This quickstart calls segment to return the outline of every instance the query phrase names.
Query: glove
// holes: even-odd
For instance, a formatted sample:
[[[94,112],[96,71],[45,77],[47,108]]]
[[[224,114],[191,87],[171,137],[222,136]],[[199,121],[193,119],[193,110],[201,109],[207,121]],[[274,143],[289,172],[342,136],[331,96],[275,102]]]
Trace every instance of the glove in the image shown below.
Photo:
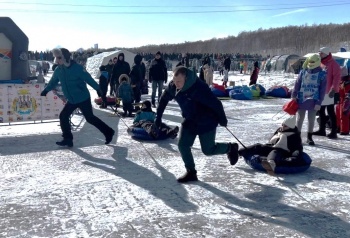
[[[294,157],[300,156],[299,155],[300,152],[297,150],[293,152],[292,155]]]
[[[314,109],[315,111],[319,111],[321,107],[321,105],[315,105]]]
[[[228,122],[226,118],[224,119],[226,120],[219,122],[220,126],[225,127],[227,127]]]
[[[48,92],[49,91],[43,90],[40,95],[41,96],[46,96]]]
[[[335,93],[334,89],[331,89],[331,90],[328,95],[330,98],[333,98]]]

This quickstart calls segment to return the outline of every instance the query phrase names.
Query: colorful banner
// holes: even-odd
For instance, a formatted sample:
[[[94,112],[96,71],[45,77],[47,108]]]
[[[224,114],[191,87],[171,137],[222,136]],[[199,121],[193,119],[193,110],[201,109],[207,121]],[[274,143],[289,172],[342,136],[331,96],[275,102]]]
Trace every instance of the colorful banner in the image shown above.
[[[0,123],[12,122],[31,121],[36,121],[57,119],[59,118],[59,114],[63,108],[64,104],[62,100],[51,92],[45,97],[40,96],[41,91],[44,89],[45,84],[0,84]]]

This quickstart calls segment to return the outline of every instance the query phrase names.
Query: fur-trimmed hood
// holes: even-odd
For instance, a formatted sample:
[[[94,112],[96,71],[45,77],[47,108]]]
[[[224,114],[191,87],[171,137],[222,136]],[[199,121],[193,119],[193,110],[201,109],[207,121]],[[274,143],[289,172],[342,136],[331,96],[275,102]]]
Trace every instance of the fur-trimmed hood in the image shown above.
[[[71,54],[67,49],[63,48],[56,48],[52,50],[53,55],[55,58],[54,63],[58,64],[57,57],[62,57],[63,61],[64,59],[64,64],[67,68],[70,64],[71,58]]]
[[[130,83],[130,79],[128,75],[126,74],[121,74],[118,80],[120,85],[122,83],[121,80],[123,78],[127,78],[127,83],[129,84]]]

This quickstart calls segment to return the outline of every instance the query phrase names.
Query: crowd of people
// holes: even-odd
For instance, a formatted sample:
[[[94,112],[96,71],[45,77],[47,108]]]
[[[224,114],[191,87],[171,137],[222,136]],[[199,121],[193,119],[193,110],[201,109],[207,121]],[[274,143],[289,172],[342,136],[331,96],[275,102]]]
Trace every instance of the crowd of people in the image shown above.
[[[86,87],[86,83],[93,87],[103,99],[102,107],[106,107],[106,96],[110,85],[110,95],[121,98],[125,117],[138,110],[137,117],[149,118],[156,128],[161,127],[163,113],[169,101],[174,100],[179,104],[184,119],[179,130],[172,131],[168,127],[167,132],[172,133],[171,138],[179,132],[179,140],[178,147],[187,172],[177,180],[181,183],[198,180],[195,164],[191,151],[195,139],[198,135],[202,150],[205,155],[226,154],[231,165],[236,164],[239,157],[253,152],[260,154],[263,167],[272,175],[277,165],[290,161],[296,161],[300,159],[302,154],[301,131],[306,112],[308,113],[307,144],[314,145],[313,136],[326,136],[330,139],[336,139],[338,132],[344,135],[349,135],[350,99],[350,80],[349,75],[341,75],[340,67],[333,58],[329,48],[323,46],[318,53],[307,58],[296,81],[291,99],[297,103],[298,109],[295,117],[288,118],[274,134],[269,142],[264,145],[258,144],[242,149],[235,143],[215,143],[216,129],[218,125],[227,127],[227,119],[222,103],[214,96],[209,87],[212,83],[213,75],[212,59],[208,56],[203,59],[199,75],[189,64],[188,55],[184,54],[175,68],[173,78],[163,91],[163,86],[168,80],[167,68],[161,52],[156,53],[149,66],[148,79],[152,84],[151,102],[140,103],[142,86],[146,76],[146,67],[142,61],[142,55],[138,54],[134,57],[134,63],[132,67],[125,61],[124,54],[120,53],[117,57],[109,60],[108,64],[100,67],[101,74],[99,86],[83,68],[72,59],[69,51],[63,48],[54,50],[53,55],[58,66],[46,88],[40,95],[44,96],[60,82],[64,86],[62,90],[68,100],[60,115],[60,122],[64,140],[56,143],[61,146],[73,146],[73,138],[68,120],[69,116],[76,108],[80,108],[89,123],[97,127],[106,136],[106,144],[110,143],[115,131],[93,115],[92,110],[90,95]],[[231,68],[232,62],[231,57],[227,56],[221,60],[225,85],[228,79],[227,74]],[[259,62],[254,62],[250,80],[250,84],[255,84],[259,73]],[[314,131],[315,118],[318,111],[320,116],[320,123],[319,130]],[[330,119],[331,131],[328,135],[325,130],[326,118]],[[141,105],[141,108],[134,108],[132,103]],[[156,113],[152,112],[151,105],[156,109]],[[327,109],[328,116],[324,115]]]

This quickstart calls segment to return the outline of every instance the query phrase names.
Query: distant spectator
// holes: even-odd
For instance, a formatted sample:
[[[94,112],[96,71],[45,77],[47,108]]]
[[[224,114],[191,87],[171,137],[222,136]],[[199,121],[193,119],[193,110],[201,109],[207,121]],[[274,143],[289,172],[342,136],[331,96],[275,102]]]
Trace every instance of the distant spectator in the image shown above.
[[[224,65],[225,69],[229,72],[230,71],[231,61],[230,57],[228,56],[227,55],[224,61]]]
[[[117,58],[117,62],[114,64],[111,78],[111,82],[114,93],[115,91],[116,96],[118,96],[117,93],[119,86],[119,77],[123,74],[125,74],[129,76],[130,72],[130,67],[129,63],[125,61],[124,57],[124,53],[119,53]]]
[[[258,61],[254,62],[254,69],[251,75],[250,80],[249,86],[257,83],[258,76],[259,72],[258,62],[256,62]]]
[[[326,136],[325,126],[327,122],[325,111],[327,107],[327,111],[331,124],[331,132],[327,136],[329,139],[333,139],[337,138],[337,131],[335,110],[334,105],[339,102],[339,88],[341,77],[341,70],[338,64],[333,58],[329,48],[327,47],[322,47],[319,52],[321,59],[321,67],[327,71],[327,80],[326,93],[323,101],[322,102],[322,106],[319,113],[320,119],[319,130],[313,133],[315,135],[322,136]]]
[[[152,84],[152,91],[151,102],[153,107],[156,107],[155,102],[156,93],[158,87],[158,102],[159,102],[161,94],[162,94],[163,84],[168,82],[167,81],[167,77],[168,78],[166,65],[164,61],[161,57],[161,55],[160,51],[158,51],[155,56],[151,63],[149,73],[149,80]]]

